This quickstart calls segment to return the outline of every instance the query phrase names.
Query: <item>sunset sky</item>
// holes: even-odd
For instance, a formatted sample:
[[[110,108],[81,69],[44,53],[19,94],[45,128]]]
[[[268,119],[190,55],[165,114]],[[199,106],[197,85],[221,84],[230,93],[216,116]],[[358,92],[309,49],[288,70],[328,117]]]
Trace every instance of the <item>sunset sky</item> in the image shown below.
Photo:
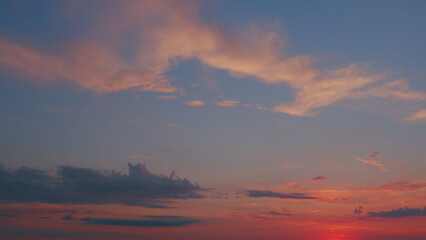
[[[20,240],[29,239],[76,239],[265,240],[426,240],[426,1],[416,0],[345,1],[217,0],[194,1],[186,0],[115,0],[66,1],[62,0],[0,0],[0,239]]]

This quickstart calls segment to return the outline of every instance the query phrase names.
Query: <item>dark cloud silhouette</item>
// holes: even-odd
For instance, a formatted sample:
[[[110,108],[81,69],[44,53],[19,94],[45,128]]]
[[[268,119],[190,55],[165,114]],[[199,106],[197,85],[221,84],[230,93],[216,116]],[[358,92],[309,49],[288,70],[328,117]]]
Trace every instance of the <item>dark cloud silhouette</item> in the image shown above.
[[[126,174],[113,171],[105,171],[86,168],[80,168],[68,166],[62,166],[58,168],[56,174],[53,174],[42,170],[24,167],[14,170],[10,170],[6,169],[0,165],[0,200],[19,202],[71,203],[93,203],[97,204],[112,203],[119,203],[129,205],[139,205],[151,208],[168,208],[161,199],[180,198],[198,198],[202,196],[196,192],[202,189],[196,184],[194,184],[187,180],[175,176],[171,177],[153,174],[149,172],[144,164],[128,165],[130,173]]]
[[[271,191],[253,190],[247,190],[246,192],[248,197],[272,197],[284,199],[320,199],[317,197],[310,196],[303,194],[305,193],[287,193],[289,194],[284,193],[280,193]]]
[[[196,219],[192,219],[182,216],[160,215],[162,216],[145,216],[145,219],[118,219],[100,218],[96,218],[88,217],[77,219],[71,215],[67,215],[62,218],[64,220],[77,220],[85,222],[89,224],[103,225],[126,226],[154,227],[176,227],[183,226],[200,222],[200,220]]]
[[[20,214],[10,213],[0,213],[0,217],[16,217],[20,216]]]
[[[406,207],[388,211],[372,212],[368,212],[368,217],[373,217],[392,218],[404,217],[413,216],[426,216],[426,205],[423,209],[421,208],[410,208]]]
[[[286,212],[270,211],[266,213],[270,215],[281,216],[294,216],[294,214]]]
[[[72,215],[68,215],[61,218],[63,220],[75,220],[75,219]]]
[[[353,214],[354,212],[354,215],[360,216],[362,214],[362,210],[363,208],[364,207],[360,206],[356,208],[355,207]]]

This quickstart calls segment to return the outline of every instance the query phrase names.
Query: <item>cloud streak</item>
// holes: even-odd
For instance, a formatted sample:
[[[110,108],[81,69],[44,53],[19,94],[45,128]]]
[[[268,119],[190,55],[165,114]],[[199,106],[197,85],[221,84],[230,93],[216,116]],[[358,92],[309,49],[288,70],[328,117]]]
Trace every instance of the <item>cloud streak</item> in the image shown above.
[[[415,191],[419,191],[425,189],[426,189],[426,182],[412,182],[404,181],[400,181],[398,182],[394,182],[387,184],[381,186],[374,189],[376,191],[383,191],[400,192]]]
[[[87,217],[79,219],[80,220],[90,224],[102,225],[123,226],[128,226],[149,227],[179,227],[197,223],[201,220],[194,219],[190,219],[185,217],[179,216],[147,216],[152,219],[117,219],[99,218],[95,218]],[[77,220],[73,218],[72,220]]]
[[[284,199],[298,199],[302,200],[311,199],[320,199],[317,197],[310,196],[303,194],[305,193],[282,193],[270,191],[254,190],[247,190],[246,193],[248,197],[253,197],[257,198],[262,197],[270,197]]]
[[[426,110],[422,110],[420,111],[419,111],[404,119],[406,121],[425,121],[426,119]]]

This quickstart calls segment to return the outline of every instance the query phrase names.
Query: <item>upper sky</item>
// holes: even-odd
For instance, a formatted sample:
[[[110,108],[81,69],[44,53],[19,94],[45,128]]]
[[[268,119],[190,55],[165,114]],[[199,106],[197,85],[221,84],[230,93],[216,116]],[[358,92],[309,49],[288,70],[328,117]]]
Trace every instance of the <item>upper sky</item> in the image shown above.
[[[0,221],[9,224],[3,235],[20,239],[39,237],[91,239],[104,238],[110,230],[120,239],[139,237],[170,239],[206,238],[219,239],[391,239],[383,230],[399,223],[393,235],[409,239],[423,239],[426,233],[416,219],[425,220],[426,178],[426,75],[425,60],[426,24],[426,1],[247,1],[243,0],[223,1],[95,1],[22,1],[0,1],[0,155],[1,191]],[[42,231],[43,224],[30,219],[40,217],[57,227],[50,232]],[[132,211],[137,211],[145,220],[135,220]],[[185,235],[180,228],[192,229],[192,235]],[[257,225],[263,231],[244,232]],[[294,228],[307,228],[306,234],[298,233]],[[155,227],[171,227],[162,234]],[[139,235],[137,228],[147,230],[146,235]],[[102,225],[115,225],[107,232]],[[79,232],[74,236],[65,235],[68,231]],[[216,228],[223,231],[218,235],[212,235]],[[16,218],[27,223],[19,227]],[[233,228],[227,223],[240,222]],[[270,228],[270,235],[261,235]]]

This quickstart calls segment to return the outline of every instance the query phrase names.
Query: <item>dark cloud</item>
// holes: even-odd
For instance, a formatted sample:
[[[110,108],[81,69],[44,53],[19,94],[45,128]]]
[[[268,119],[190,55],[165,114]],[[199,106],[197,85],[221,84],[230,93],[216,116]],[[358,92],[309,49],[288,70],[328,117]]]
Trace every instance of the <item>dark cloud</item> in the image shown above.
[[[354,212],[354,215],[360,216],[362,213],[363,208],[364,207],[360,206],[356,208],[355,207],[353,214]]]
[[[75,220],[75,219],[72,215],[68,215],[61,218],[63,220]]]
[[[280,193],[271,191],[253,190],[247,190],[246,192],[248,197],[272,197],[284,199],[320,199],[317,197],[310,196],[303,194],[305,193],[287,193],[289,194],[284,193]]]
[[[0,200],[19,202],[71,203],[93,203],[97,204],[112,203],[119,203],[129,205],[137,205],[146,206],[152,208],[169,208],[160,199],[181,198],[197,198],[202,196],[196,192],[202,189],[196,184],[194,184],[186,179],[182,179],[174,176],[170,177],[163,175],[157,175],[149,172],[144,164],[129,165],[129,173],[125,174],[113,171],[105,171],[86,168],[80,168],[68,166],[62,166],[58,168],[56,174],[53,174],[42,170],[25,167],[14,170],[10,170],[6,169],[0,165]]]
[[[281,216],[294,216],[294,214],[285,212],[271,211],[270,211],[266,213],[270,215]]]
[[[413,216],[426,216],[426,205],[423,209],[421,208],[410,208],[406,207],[388,211],[372,212],[368,212],[368,217],[373,217],[392,218],[404,217]]]
[[[14,214],[8,213],[0,213],[0,217],[17,217],[21,215],[19,214],[12,213]]]
[[[192,219],[182,216],[158,215],[160,216],[145,216],[145,219],[124,219],[96,218],[88,217],[77,219],[70,215],[61,218],[64,220],[79,220],[90,224],[103,225],[126,226],[154,227],[176,227],[183,226],[200,222],[200,220],[196,219]]]

